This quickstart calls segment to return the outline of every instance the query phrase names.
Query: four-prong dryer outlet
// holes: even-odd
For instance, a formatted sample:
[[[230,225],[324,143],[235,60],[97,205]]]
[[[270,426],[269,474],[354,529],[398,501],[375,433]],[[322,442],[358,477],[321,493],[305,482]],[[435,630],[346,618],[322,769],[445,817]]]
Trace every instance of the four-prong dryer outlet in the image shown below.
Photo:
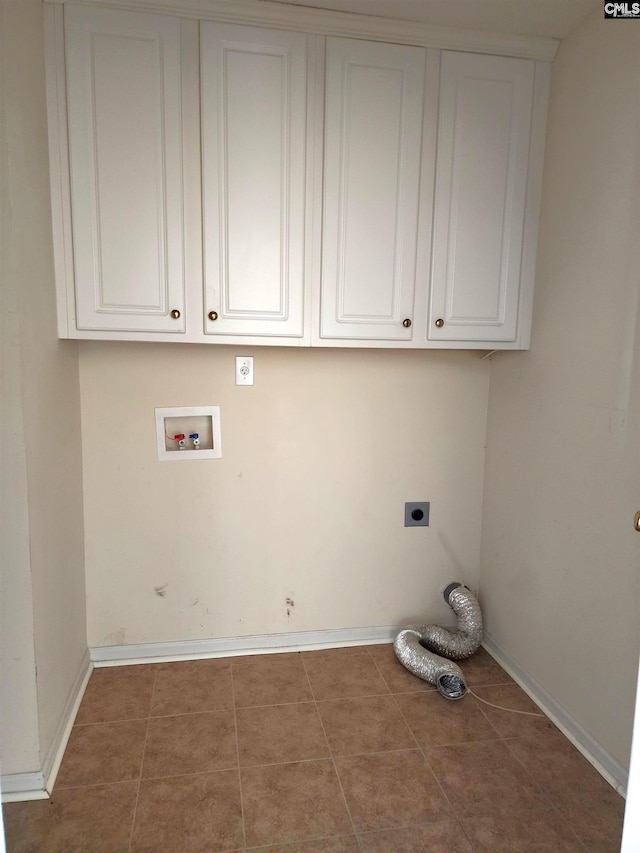
[[[254,385],[254,380],[253,357],[248,357],[236,356],[235,385]]]

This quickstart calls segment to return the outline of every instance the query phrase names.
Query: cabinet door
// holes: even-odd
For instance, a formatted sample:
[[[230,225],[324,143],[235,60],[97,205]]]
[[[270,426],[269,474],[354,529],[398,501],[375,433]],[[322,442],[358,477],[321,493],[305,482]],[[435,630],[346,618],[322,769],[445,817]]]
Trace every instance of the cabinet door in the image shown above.
[[[180,22],[175,18],[102,9],[67,6],[65,12],[68,123],[77,328],[91,330],[184,332],[184,251],[181,136],[181,77]]]
[[[429,339],[447,341],[515,341],[518,333],[518,314],[524,222],[534,81],[534,62],[529,60],[452,52],[442,52],[440,100],[434,215]]]
[[[411,341],[413,320],[417,222],[424,82],[425,49],[330,37],[327,42],[322,276],[320,338]]]
[[[306,35],[207,22],[201,24],[201,73],[204,215],[205,333],[213,335],[303,336],[304,314],[305,168],[306,123]]]

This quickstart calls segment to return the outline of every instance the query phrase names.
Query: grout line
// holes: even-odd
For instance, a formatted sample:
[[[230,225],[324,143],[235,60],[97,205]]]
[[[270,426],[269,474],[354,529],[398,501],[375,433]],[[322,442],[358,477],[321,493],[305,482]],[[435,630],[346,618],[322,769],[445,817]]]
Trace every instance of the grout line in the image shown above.
[[[360,842],[358,837],[353,819],[342,783],[338,771],[335,759],[320,712],[317,699],[315,699],[315,692],[305,664],[304,657],[301,655],[302,664],[313,696],[317,714],[322,728],[330,758],[343,800],[358,849],[360,849]]]
[[[299,849],[300,845],[313,844],[316,842],[333,842],[337,840],[350,839],[354,836],[349,832],[330,835],[316,836],[296,842],[284,842],[284,846],[277,844],[275,846],[271,843],[245,847],[244,850],[253,853],[260,853],[260,851],[273,851],[274,849],[285,850],[290,849],[292,852]],[[229,853],[239,853],[239,851],[234,850]]]
[[[444,788],[438,776],[428,758],[426,753],[426,749],[421,747],[421,752],[427,766],[436,782],[437,785],[453,816],[453,819],[457,822],[472,848],[473,846],[472,841],[467,835],[462,824],[461,816],[458,814]]]
[[[481,703],[476,700],[472,693],[469,697],[475,706],[480,712],[485,720],[490,726],[495,733],[498,740],[502,741],[505,739],[491,719],[489,713],[485,711]]]
[[[245,821],[244,802],[240,761],[239,741],[237,719],[237,714],[238,710],[235,699],[235,687],[233,659],[230,666],[232,699],[234,722],[236,746],[236,754],[240,802],[241,821],[243,841],[243,850],[247,847],[246,825]]]
[[[144,716],[128,717],[104,720],[89,721],[89,722],[74,724],[73,728],[78,729],[92,726],[109,725],[130,722],[138,722],[148,720],[150,716],[146,715]]]
[[[459,818],[437,775],[434,770],[426,755],[425,750],[418,740],[410,723],[396,699],[396,694],[392,694],[397,707],[401,715],[413,737],[422,756],[426,766],[434,779],[452,814],[462,829]]]
[[[193,716],[208,714],[223,713],[228,713],[234,711],[233,705],[228,707],[214,708],[207,708],[200,710],[175,713],[151,714],[149,715],[149,719],[156,720],[171,718]]]
[[[313,698],[303,699],[299,701],[295,701],[276,703],[253,705],[241,705],[237,706],[237,711],[248,711],[271,708],[307,704],[314,704],[316,700]]]
[[[377,670],[384,682],[387,686],[395,706],[399,712],[418,749],[422,748],[409,722],[403,712],[397,700],[397,694],[392,691],[385,678],[383,673],[372,655],[371,655]],[[415,691],[421,693],[430,691]]]
[[[402,747],[404,748],[382,750],[378,750],[370,752],[348,753],[342,753],[334,755],[329,749],[328,755],[310,758],[306,758],[283,761],[243,765],[243,769],[252,769],[258,767],[270,767],[283,766],[289,764],[308,764],[316,762],[329,761],[333,761],[334,757],[339,759],[344,758],[352,758],[365,757],[373,755],[383,755],[404,752],[415,752],[420,747]]]
[[[157,679],[158,670],[156,668],[154,676],[149,703],[149,712],[147,716],[147,722],[140,766],[138,784],[132,818],[128,850],[131,853],[134,832],[136,820],[139,797],[142,779],[142,771],[146,750],[150,721],[150,715]]]
[[[70,791],[76,791],[91,788],[105,787],[136,784],[137,780],[134,778],[130,779],[122,779],[114,781],[104,781],[81,784],[62,786],[56,786],[55,791],[56,795],[58,793]],[[54,796],[52,793],[50,800],[54,800]],[[38,800],[33,800],[33,802],[38,802]],[[24,802],[32,802],[30,801],[21,801]],[[1,805],[6,805],[6,802]]]
[[[536,778],[533,772],[525,766],[524,762],[520,758],[510,747],[510,742],[518,740],[526,736],[526,732],[517,736],[506,738],[502,740],[510,755],[523,770],[527,777],[538,790],[542,796],[549,804],[549,810],[554,812],[567,827],[577,840],[584,850],[588,850],[587,845],[578,834],[571,823],[562,812],[559,805],[549,791],[546,785],[542,785]]]

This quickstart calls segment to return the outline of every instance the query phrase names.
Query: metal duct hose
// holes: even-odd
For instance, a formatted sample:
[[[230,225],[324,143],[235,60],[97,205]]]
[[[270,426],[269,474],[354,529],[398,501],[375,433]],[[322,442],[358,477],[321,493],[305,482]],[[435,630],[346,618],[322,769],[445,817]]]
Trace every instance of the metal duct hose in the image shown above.
[[[394,650],[399,660],[410,672],[436,686],[438,690],[445,698],[452,699],[460,698],[466,694],[466,687],[462,671],[458,665],[425,649],[421,644],[421,629],[415,626],[410,626],[400,631],[394,642]]]
[[[422,631],[421,643],[426,649],[453,660],[459,660],[467,658],[476,652],[481,643],[483,634],[482,617],[479,605],[477,600],[468,588],[455,582],[447,586],[444,592],[445,601],[451,606],[458,620],[457,629],[453,631],[437,625],[423,626]]]
[[[470,656],[479,648],[482,638],[482,618],[479,604],[469,589],[455,581],[444,590],[444,598],[452,608],[458,620],[457,630],[451,630],[438,626],[409,626],[400,632],[394,642],[394,650],[399,660],[410,672],[436,686],[441,695],[448,699],[458,699],[465,695],[467,690],[462,670],[448,658],[459,660]]]

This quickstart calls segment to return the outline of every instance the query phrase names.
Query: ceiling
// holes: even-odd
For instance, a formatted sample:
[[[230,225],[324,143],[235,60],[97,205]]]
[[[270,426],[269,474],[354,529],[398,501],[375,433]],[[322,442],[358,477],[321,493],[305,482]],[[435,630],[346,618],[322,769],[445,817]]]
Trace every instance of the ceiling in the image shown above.
[[[550,37],[562,39],[578,26],[587,16],[597,9],[602,10],[602,0],[274,0],[281,3],[413,21],[440,26],[459,27],[497,33]]]

